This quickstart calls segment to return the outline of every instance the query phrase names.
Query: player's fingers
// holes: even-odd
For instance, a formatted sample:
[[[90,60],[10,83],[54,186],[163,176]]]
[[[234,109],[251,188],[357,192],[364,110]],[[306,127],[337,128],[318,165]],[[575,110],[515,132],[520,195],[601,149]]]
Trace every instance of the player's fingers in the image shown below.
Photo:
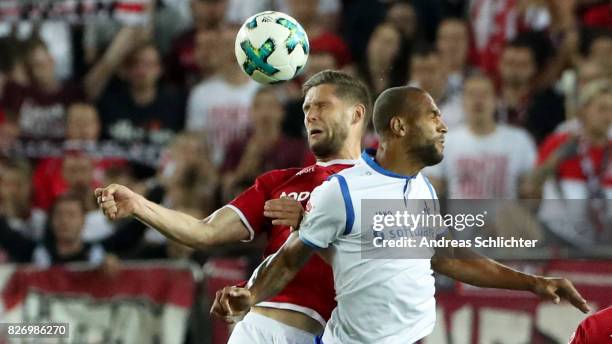
[[[231,288],[229,291],[230,301],[230,305],[232,309],[231,315],[238,316],[242,314],[250,308],[249,300],[250,298],[250,293],[247,289],[241,288]]]
[[[264,205],[264,210],[269,210],[273,211],[282,210],[286,208],[287,208],[286,204],[279,202],[281,200],[277,199],[275,200],[271,200],[267,201]]]
[[[96,188],[94,192],[94,193],[96,197],[100,197],[102,195],[103,189],[104,188]]]
[[[227,318],[227,314],[224,310],[220,303],[221,291],[217,291],[210,312],[210,314],[219,318],[226,320]]]
[[[289,220],[285,219],[274,219],[276,220],[272,220],[272,225],[285,226],[292,226],[290,227],[296,226],[296,221]]]
[[[116,203],[112,198],[111,200],[105,201],[101,203],[101,206],[106,209],[108,209],[114,207],[116,208]]]
[[[108,217],[112,220],[114,220],[117,214],[117,210],[116,206],[112,206],[104,209],[103,210],[104,215]]]
[[[575,288],[572,283],[567,280],[563,280],[558,291],[558,294],[566,299],[573,305],[585,313],[589,313],[590,309],[587,302]]]
[[[227,315],[231,315],[232,311],[229,300],[229,287],[225,287],[222,291],[221,293],[220,300],[220,304],[223,309],[224,313]]]
[[[114,184],[112,184],[107,187],[103,189],[102,193],[103,201],[107,198],[105,197],[112,197],[114,193],[115,193],[119,186],[120,185]]]
[[[250,293],[247,289],[241,288],[231,288],[229,292],[230,296],[234,298],[244,299],[248,299],[250,295]]]
[[[294,214],[281,211],[264,211],[264,216],[270,218],[277,219],[290,218],[291,218],[296,215]]]
[[[297,211],[303,208],[302,207],[301,204],[297,201],[291,198],[281,198],[277,199],[269,200],[264,204],[264,210],[290,210]]]

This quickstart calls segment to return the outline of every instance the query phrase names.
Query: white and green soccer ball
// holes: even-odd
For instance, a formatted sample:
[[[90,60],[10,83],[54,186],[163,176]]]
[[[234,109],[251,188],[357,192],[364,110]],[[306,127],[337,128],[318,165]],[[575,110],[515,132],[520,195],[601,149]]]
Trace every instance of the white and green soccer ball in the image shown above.
[[[264,84],[271,84],[283,82],[294,78],[305,66],[309,53],[309,43],[306,33],[300,24],[292,17],[284,13],[272,11],[265,11],[257,14],[247,19],[238,32],[235,43],[235,52],[238,63],[244,72],[257,82]]]

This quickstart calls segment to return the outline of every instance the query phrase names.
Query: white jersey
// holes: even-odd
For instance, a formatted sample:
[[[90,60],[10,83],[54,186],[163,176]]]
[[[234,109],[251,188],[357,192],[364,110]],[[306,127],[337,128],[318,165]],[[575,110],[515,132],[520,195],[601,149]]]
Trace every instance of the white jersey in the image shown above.
[[[447,183],[448,193],[448,199],[516,199],[518,195],[518,186],[520,177],[534,168],[536,157],[536,147],[534,142],[525,130],[501,124],[497,126],[494,132],[485,136],[475,136],[466,125],[449,132],[446,137],[446,145],[443,161],[436,165],[423,170],[424,175],[445,179]]]
[[[300,239],[309,246],[329,250],[338,304],[326,326],[322,339],[325,344],[375,343],[379,344],[412,343],[432,333],[435,321],[435,290],[430,261],[431,254],[421,259],[366,259],[362,257],[364,240],[367,231],[362,232],[361,207],[363,200],[379,199],[396,200],[431,200],[435,203],[436,196],[433,187],[420,173],[415,176],[402,176],[383,169],[373,160],[372,151],[366,151],[357,165],[335,175],[314,190],[299,231]]]

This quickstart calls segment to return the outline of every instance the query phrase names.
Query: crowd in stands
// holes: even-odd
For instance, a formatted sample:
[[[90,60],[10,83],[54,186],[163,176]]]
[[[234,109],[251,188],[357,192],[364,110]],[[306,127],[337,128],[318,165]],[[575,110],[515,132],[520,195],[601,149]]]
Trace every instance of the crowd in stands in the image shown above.
[[[402,85],[418,86],[432,94],[449,129],[443,163],[425,170],[443,199],[554,199],[582,201],[566,204],[573,217],[556,224],[560,210],[532,212],[556,241],[574,244],[612,243],[612,164],[609,157],[612,146],[612,5],[606,0],[275,0],[156,0],[142,14],[142,24],[94,16],[80,21],[0,21],[0,37],[0,261],[30,263],[40,266],[72,261],[88,261],[107,265],[121,259],[206,259],[206,255],[167,241],[164,237],[134,220],[117,223],[109,222],[96,207],[93,189],[111,183],[121,183],[169,207],[204,218],[237,195],[265,171],[314,164],[303,130],[301,83],[316,72],[336,68],[361,78],[375,96],[387,88]],[[312,46],[308,64],[300,77],[280,85],[263,87],[244,74],[235,61],[233,40],[242,22],[254,13],[269,9],[284,11],[298,20],[307,31]],[[376,146],[377,140],[372,128],[364,138],[364,147]],[[579,218],[582,230],[578,235],[566,225]],[[249,252],[257,248],[256,243],[243,249]],[[245,253],[227,248],[232,254]]]

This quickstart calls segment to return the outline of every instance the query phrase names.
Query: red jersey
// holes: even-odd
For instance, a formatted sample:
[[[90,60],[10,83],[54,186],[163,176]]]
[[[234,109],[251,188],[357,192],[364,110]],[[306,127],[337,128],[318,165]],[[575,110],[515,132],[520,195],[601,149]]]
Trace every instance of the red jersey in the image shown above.
[[[586,150],[589,158],[592,162],[594,169],[601,179],[601,183],[604,188],[612,188],[612,165],[605,156],[606,150],[606,146],[589,146]],[[560,180],[569,180],[585,184],[587,180],[585,173],[581,164],[581,158],[585,158],[580,154],[568,158],[561,163],[557,170],[557,175]],[[567,142],[571,137],[569,133],[554,133],[545,139],[539,149],[539,153],[537,165],[542,165],[550,156],[554,152],[561,146]],[[568,198],[582,198],[574,195],[568,195]],[[612,140],[608,140],[608,146],[612,148]],[[603,165],[605,162],[606,166]]]
[[[231,201],[228,206],[237,212],[245,225],[251,233],[251,239],[257,234],[266,233],[268,239],[264,255],[266,257],[278,251],[291,233],[290,228],[286,226],[273,226],[269,218],[263,217],[264,205],[267,200],[280,198],[286,196],[299,200],[305,208],[313,189],[321,184],[330,176],[346,168],[351,167],[354,162],[349,160],[337,160],[324,163],[319,163],[303,168],[294,168],[271,171],[262,175],[256,179],[255,184]],[[320,322],[324,326],[336,305],[332,268],[318,256],[314,255],[282,292],[268,300],[257,305],[272,308],[287,309],[303,313]]]
[[[601,344],[612,343],[612,307],[600,311],[588,317],[583,321],[581,323],[572,337],[569,344]]]

